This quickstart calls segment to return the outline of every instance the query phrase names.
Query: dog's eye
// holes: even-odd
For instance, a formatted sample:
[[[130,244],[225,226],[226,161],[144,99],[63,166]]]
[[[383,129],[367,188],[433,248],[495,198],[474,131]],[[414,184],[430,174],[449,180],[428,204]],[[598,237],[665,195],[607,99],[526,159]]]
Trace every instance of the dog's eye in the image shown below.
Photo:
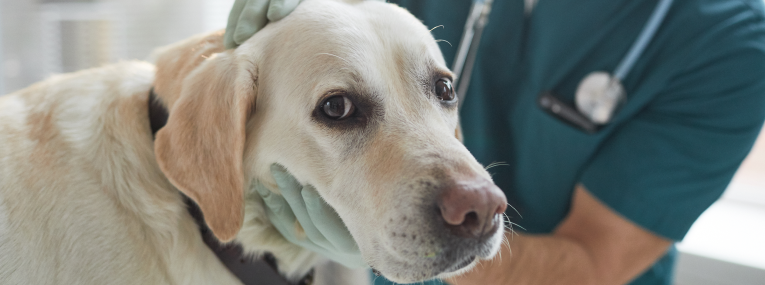
[[[441,79],[436,82],[435,87],[435,93],[437,97],[438,98],[443,101],[451,101],[455,99],[455,96],[453,88],[451,82],[446,79]]]
[[[332,119],[339,120],[344,119],[352,115],[355,111],[355,107],[351,101],[345,96],[341,96],[333,96],[325,100],[322,104],[322,110],[325,114],[327,116]]]

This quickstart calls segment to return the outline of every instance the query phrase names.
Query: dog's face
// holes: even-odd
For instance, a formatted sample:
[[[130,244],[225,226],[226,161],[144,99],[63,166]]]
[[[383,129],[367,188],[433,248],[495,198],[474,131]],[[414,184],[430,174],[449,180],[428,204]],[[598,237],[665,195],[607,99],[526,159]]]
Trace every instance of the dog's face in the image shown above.
[[[502,216],[506,203],[504,195],[491,181],[490,176],[458,140],[457,98],[450,86],[454,76],[446,67],[435,41],[426,28],[405,10],[380,2],[347,3],[317,0],[304,2],[288,17],[267,27],[234,51],[222,52],[216,44],[220,35],[195,40],[182,48],[195,59],[179,66],[178,55],[164,56],[169,53],[178,53],[178,46],[160,52],[156,89],[170,109],[169,124],[158,133],[156,147],[160,166],[175,185],[200,204],[207,223],[219,238],[229,241],[241,226],[242,194],[256,179],[274,186],[268,167],[275,162],[284,165],[302,184],[311,184],[338,213],[357,242],[365,260],[389,279],[399,282],[411,282],[446,276],[470,268],[477,258],[490,259],[498,250],[502,237]]]

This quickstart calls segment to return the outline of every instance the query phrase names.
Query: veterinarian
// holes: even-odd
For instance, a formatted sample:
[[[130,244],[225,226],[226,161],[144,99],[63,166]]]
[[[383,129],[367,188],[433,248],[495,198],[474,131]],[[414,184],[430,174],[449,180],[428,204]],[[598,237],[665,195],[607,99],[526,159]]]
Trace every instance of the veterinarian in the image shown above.
[[[595,71],[614,72],[654,12],[658,1],[606,0],[556,1],[496,1],[481,40],[471,82],[460,114],[465,144],[481,163],[505,162],[489,170],[515,210],[508,211],[518,235],[507,234],[511,246],[502,249],[502,259],[484,262],[471,272],[448,282],[458,284],[671,284],[676,251],[673,244],[682,239],[699,215],[721,195],[761,130],[765,113],[765,17],[762,0],[675,0],[628,74],[619,83],[622,103],[609,119],[590,130],[555,114],[540,100],[546,97],[566,106],[575,106],[579,85]],[[458,44],[471,2],[467,0],[402,0],[392,1],[407,8],[431,27],[444,26],[433,31],[448,62],[453,58]],[[227,45],[233,48],[270,21],[276,21],[288,14],[300,1],[239,0],[232,12],[226,36]],[[380,278],[375,279],[378,285],[387,282]]]

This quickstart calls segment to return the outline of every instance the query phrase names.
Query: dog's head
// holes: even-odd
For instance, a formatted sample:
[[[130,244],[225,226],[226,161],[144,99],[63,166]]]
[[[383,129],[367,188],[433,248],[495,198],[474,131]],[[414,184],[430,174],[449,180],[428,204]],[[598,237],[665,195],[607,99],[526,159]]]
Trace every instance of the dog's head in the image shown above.
[[[409,282],[445,276],[470,268],[477,258],[491,258],[498,250],[502,238],[505,197],[493,183],[489,175],[459,141],[457,100],[451,85],[453,75],[446,67],[439,49],[429,30],[404,9],[380,2],[340,2],[325,0],[304,1],[290,16],[268,26],[235,50],[223,50],[221,33],[194,38],[160,51],[157,60],[158,72],[154,88],[171,111],[168,124],[158,132],[155,145],[158,162],[171,182],[200,205],[207,223],[218,238],[225,241],[233,239],[242,226],[245,193],[254,181],[260,180],[266,185],[275,185],[269,173],[270,164],[283,164],[302,184],[311,184],[338,213],[357,242],[365,260],[387,277],[398,282]]]

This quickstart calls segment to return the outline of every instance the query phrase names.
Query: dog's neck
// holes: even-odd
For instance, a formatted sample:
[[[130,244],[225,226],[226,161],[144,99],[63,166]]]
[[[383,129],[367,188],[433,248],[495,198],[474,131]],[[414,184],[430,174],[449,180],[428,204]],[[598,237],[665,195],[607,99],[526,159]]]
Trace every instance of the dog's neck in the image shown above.
[[[254,259],[244,253],[243,248],[235,242],[230,244],[224,245],[220,244],[206,225],[204,221],[202,213],[198,206],[189,198],[181,193],[187,206],[188,211],[199,227],[204,242],[216,255],[219,259],[229,270],[233,274],[245,285],[266,284],[273,285],[281,284],[288,285],[309,285],[313,283],[313,269],[296,283],[289,283],[278,271],[277,263],[273,255],[267,253],[262,255],[260,259]],[[169,116],[168,110],[166,108],[157,96],[152,88],[149,93],[148,104],[148,115],[151,127],[152,137],[166,124]]]

